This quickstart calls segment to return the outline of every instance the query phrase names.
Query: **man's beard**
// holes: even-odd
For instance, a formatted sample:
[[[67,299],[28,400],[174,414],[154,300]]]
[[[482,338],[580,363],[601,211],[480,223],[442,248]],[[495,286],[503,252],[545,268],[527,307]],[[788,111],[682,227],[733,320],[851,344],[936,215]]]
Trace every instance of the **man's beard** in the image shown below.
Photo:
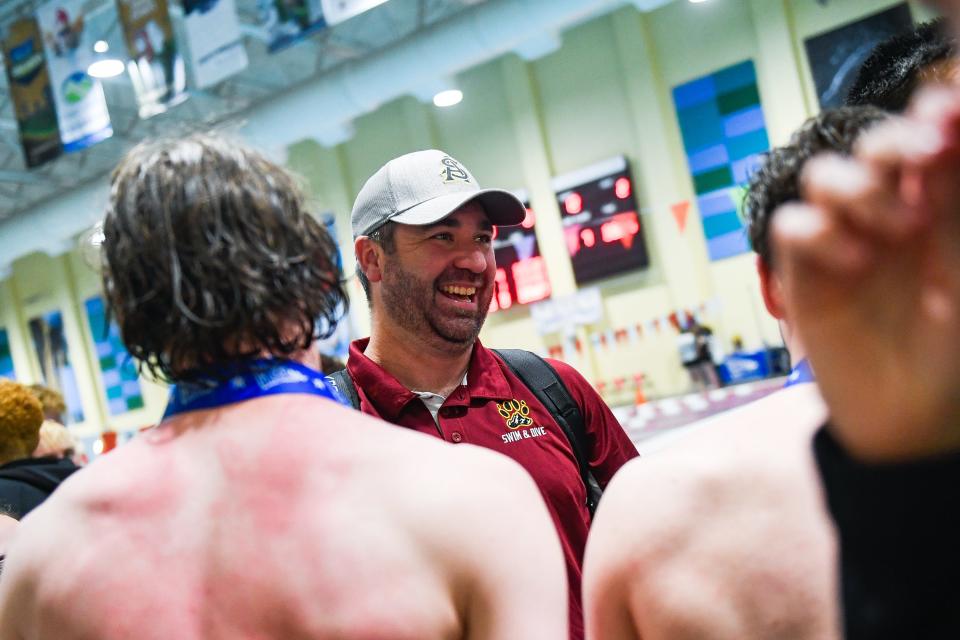
[[[391,320],[402,328],[445,350],[459,352],[473,345],[485,320],[490,304],[492,288],[485,284],[478,285],[476,294],[478,307],[475,312],[459,311],[442,311],[436,307],[436,297],[442,295],[437,288],[439,284],[451,281],[475,281],[478,277],[474,274],[464,275],[463,270],[449,269],[432,282],[421,278],[401,267],[395,258],[389,265],[385,265],[381,289],[384,311]]]

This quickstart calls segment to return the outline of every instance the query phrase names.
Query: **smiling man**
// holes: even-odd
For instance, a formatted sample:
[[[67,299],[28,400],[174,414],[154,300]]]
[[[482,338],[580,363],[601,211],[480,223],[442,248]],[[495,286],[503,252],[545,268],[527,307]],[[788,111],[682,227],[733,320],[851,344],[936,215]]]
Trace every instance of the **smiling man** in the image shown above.
[[[548,360],[558,384],[576,405],[582,417],[585,444],[578,453],[562,425],[502,358],[482,345],[477,338],[490,306],[496,270],[492,241],[495,226],[520,224],[526,213],[522,204],[509,192],[493,189],[482,190],[464,166],[443,151],[428,150],[406,154],[387,163],[366,182],[353,206],[352,223],[360,279],[369,300],[372,316],[371,337],[352,344],[347,369],[350,380],[340,379],[360,410],[388,421],[456,444],[469,443],[498,451],[518,461],[537,482],[560,535],[569,575],[571,638],[583,637],[580,585],[581,564],[590,518],[588,491],[577,459],[583,459],[601,488],[637,452],[606,405],[582,376],[563,362]]]

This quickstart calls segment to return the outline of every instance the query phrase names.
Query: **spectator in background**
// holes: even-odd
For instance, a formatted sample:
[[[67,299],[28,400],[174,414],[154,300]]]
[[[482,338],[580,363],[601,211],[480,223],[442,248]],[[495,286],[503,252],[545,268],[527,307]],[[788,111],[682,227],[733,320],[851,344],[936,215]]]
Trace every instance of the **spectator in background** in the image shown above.
[[[41,504],[64,480],[78,469],[72,461],[51,457],[35,458],[31,455],[38,446],[43,418],[43,407],[30,388],[11,381],[0,380],[0,508],[18,520]]]
[[[955,57],[956,41],[944,20],[940,19],[921,24],[911,32],[894,36],[878,44],[861,67],[845,101],[846,106],[874,106],[893,113],[905,112],[910,98],[922,84],[954,82],[960,69]]]
[[[691,319],[686,327],[678,334],[677,345],[682,365],[686,368],[690,376],[694,389],[698,390],[711,389],[721,386],[714,361],[713,346],[713,332],[711,328],[705,325],[701,325],[696,319]]]
[[[45,419],[41,427],[39,444],[33,454],[34,458],[52,457],[71,460],[80,467],[87,463],[86,456],[78,442],[65,426],[53,420]]]
[[[613,481],[598,512],[587,550],[584,597],[589,631],[593,640],[668,639],[677,638],[826,640],[840,637],[835,582],[835,542],[816,475],[809,441],[825,417],[825,409],[809,372],[797,367],[786,388],[759,401],[704,422],[697,430],[665,451],[628,464]],[[849,155],[861,132],[886,118],[882,110],[845,108],[820,114],[803,125],[786,146],[771,151],[751,181],[746,202],[761,289],[769,312],[780,321],[786,345],[801,364],[806,351],[790,325],[781,283],[771,266],[777,261],[770,242],[770,224],[779,206],[800,199],[800,176],[806,161],[825,149]]]
[[[127,349],[145,368],[175,383],[164,421],[88,467],[20,526],[0,586],[0,633],[4,637],[119,640],[133,638],[442,638],[554,640],[567,635],[562,551],[533,482],[515,462],[475,447],[456,447],[393,427],[342,406],[325,386],[314,344],[317,325],[334,327],[345,304],[331,238],[308,211],[292,177],[260,155],[212,136],[194,135],[179,140],[143,143],[128,153],[113,174],[102,248],[104,288]]]
[[[62,394],[59,392],[41,384],[32,384],[29,388],[41,403],[45,419],[55,421],[61,424],[65,423],[65,416],[67,412],[67,408]]]

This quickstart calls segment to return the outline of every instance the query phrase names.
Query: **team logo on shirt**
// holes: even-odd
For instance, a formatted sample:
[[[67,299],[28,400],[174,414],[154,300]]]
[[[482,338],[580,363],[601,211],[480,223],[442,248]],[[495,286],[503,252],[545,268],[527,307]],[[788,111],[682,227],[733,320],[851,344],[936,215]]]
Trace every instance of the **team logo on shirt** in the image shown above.
[[[528,427],[533,425],[533,420],[529,417],[530,409],[527,403],[523,400],[512,399],[497,404],[499,414],[505,419],[506,425],[509,429],[514,430],[523,427]]]

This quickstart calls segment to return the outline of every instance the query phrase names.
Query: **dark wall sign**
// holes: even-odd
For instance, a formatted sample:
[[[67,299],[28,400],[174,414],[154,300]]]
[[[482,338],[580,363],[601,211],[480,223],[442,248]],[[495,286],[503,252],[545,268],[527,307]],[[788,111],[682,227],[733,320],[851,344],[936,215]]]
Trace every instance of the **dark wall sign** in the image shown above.
[[[909,5],[904,3],[805,40],[805,46],[821,108],[829,108],[841,106],[863,63],[878,43],[894,35],[914,29]]]

